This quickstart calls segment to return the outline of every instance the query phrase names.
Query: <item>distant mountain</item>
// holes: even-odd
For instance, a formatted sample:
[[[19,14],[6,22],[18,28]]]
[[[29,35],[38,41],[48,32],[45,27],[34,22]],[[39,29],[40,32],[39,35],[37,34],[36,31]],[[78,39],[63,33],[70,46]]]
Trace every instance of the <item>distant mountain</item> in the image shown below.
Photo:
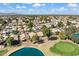
[[[0,15],[19,15],[21,14],[13,13],[0,13]]]
[[[0,16],[4,16],[13,15],[54,15],[63,16],[61,15],[65,16],[70,15],[68,16],[72,15],[71,16],[73,15],[74,17],[74,14],[26,14],[14,13],[15,12],[9,13],[8,12],[4,13],[0,12]],[[76,13],[75,17],[77,15]]]

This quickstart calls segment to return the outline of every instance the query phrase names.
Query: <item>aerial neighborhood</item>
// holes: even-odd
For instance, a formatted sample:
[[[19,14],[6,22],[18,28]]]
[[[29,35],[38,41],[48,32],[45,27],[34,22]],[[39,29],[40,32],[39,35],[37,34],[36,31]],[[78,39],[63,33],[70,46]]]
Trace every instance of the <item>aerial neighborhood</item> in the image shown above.
[[[54,16],[50,15],[51,16],[45,15],[12,15],[8,16],[0,16],[0,55],[7,55],[7,56],[11,54],[13,52],[21,48],[26,47],[32,47],[40,49],[42,52],[43,50],[44,55],[52,56],[55,55],[79,55],[79,46],[78,48],[79,40],[79,16],[75,16],[69,15],[71,16],[66,16],[52,15]],[[75,47],[75,48],[73,47],[74,45]],[[64,46],[66,47],[63,47]]]

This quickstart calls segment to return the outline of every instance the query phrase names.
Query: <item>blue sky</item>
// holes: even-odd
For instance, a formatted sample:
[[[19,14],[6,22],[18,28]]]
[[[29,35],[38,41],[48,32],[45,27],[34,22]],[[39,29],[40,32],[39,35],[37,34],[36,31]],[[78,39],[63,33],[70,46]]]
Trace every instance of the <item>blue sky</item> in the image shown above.
[[[55,14],[70,14],[73,15],[71,14],[78,15],[79,15],[79,4],[77,3],[0,3],[0,13],[13,13],[26,14],[50,14],[48,15]]]

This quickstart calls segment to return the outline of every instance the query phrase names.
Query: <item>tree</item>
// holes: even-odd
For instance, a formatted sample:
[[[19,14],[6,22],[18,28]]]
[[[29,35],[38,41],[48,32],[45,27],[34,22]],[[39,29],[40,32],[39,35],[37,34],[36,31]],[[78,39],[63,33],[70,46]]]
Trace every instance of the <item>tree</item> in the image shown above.
[[[9,37],[6,38],[6,44],[9,46],[11,46],[13,43],[14,38],[9,36]]]
[[[70,26],[66,28],[65,29],[65,33],[66,35],[70,35],[76,33],[77,32],[77,28],[76,27],[71,25],[72,26]]]
[[[16,30],[12,30],[13,35],[14,34],[18,34],[20,32]]]
[[[2,24],[2,26],[5,26],[7,23],[5,20],[1,19],[0,20],[0,24]]]
[[[60,39],[65,39],[65,33],[64,32],[60,32],[59,35]]]
[[[72,39],[70,35],[66,35],[64,38],[64,39],[68,39],[71,40]]]
[[[33,24],[30,20],[28,24],[29,31],[32,31]]]
[[[37,35],[35,35],[31,38],[31,42],[34,42],[40,39],[39,38]]]
[[[50,37],[52,34],[51,30],[49,29],[51,28],[47,28],[44,24],[42,27],[42,31],[45,36]]]
[[[33,23],[30,21],[29,20],[28,27],[31,28],[33,27]]]
[[[41,16],[40,20],[43,22],[48,22],[49,21],[50,22],[51,21],[49,16]]]
[[[3,42],[4,39],[3,34],[2,36],[1,34],[0,38]]]
[[[11,23],[12,21],[12,19],[10,18],[8,18],[8,23]]]
[[[68,21],[67,20],[67,25],[71,25],[72,23]]]
[[[73,42],[77,44],[79,44],[79,37],[75,37],[73,36],[71,37]]]
[[[58,27],[63,27],[64,26],[63,22],[59,21],[61,22],[58,22]]]
[[[4,19],[0,19],[0,24],[2,24],[3,20]]]
[[[29,21],[34,21],[35,20],[35,16],[29,16]]]

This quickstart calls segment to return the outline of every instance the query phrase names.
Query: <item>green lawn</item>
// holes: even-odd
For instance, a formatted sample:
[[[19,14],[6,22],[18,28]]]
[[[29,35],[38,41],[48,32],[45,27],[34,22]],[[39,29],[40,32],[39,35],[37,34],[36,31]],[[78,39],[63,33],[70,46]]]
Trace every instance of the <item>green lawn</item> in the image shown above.
[[[0,50],[0,56],[1,56],[8,52],[8,50],[6,49],[2,50]]]
[[[50,48],[51,52],[55,53],[66,56],[72,56],[79,55],[79,47],[76,45],[72,43],[66,42],[59,42],[54,45],[54,46]]]

